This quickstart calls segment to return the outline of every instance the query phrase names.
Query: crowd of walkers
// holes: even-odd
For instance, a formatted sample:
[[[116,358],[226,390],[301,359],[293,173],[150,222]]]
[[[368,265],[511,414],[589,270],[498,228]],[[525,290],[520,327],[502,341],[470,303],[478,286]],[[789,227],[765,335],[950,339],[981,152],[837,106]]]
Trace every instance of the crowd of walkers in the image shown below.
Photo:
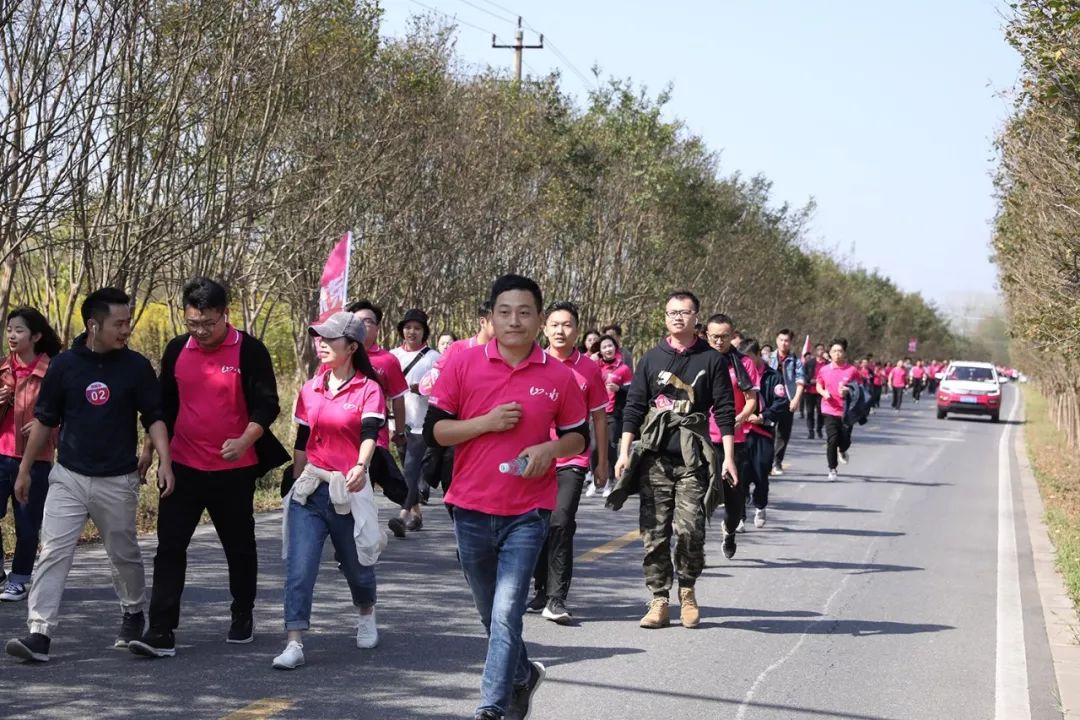
[[[131,333],[131,298],[113,287],[94,291],[80,307],[85,330],[66,351],[44,316],[32,308],[17,308],[7,317],[8,356],[0,367],[0,516],[13,505],[17,544],[0,601],[27,601],[29,635],[7,642],[7,653],[30,662],[47,662],[76,545],[89,517],[101,533],[122,615],[115,645],[148,658],[175,656],[189,545],[204,512],[209,514],[225,553],[232,604],[225,642],[251,643],[258,570],[253,503],[258,479],[282,467],[285,648],[271,664],[285,670],[302,666],[319,566],[328,537],[356,610],[356,645],[368,651],[378,645],[376,564],[389,539],[379,519],[373,483],[399,508],[386,527],[397,538],[422,531],[429,496],[438,487],[453,524],[460,566],[489,640],[475,720],[527,717],[546,668],[530,659],[522,638],[523,614],[533,611],[556,623],[569,623],[576,518],[582,498],[600,495],[613,511],[637,494],[648,606],[640,627],[654,629],[669,625],[675,587],[683,627],[701,623],[695,585],[705,565],[706,519],[723,506],[722,553],[732,559],[751,504],[755,528],[766,526],[770,478],[783,475],[796,414],[805,419],[808,439],[825,439],[828,478],[837,479],[839,464],[848,462],[853,428],[867,420],[887,387],[897,410],[908,387],[916,404],[925,389],[932,394],[943,363],[850,361],[844,337],[797,354],[790,328],[763,344],[724,313],[703,314],[700,301],[689,289],[671,292],[660,309],[668,333],[634,362],[617,323],[596,330],[582,329],[579,307],[563,299],[548,304],[532,279],[506,274],[478,308],[476,334],[463,340],[448,332],[433,338],[426,312],[411,308],[397,324],[393,350],[378,345],[384,319],[381,307],[364,299],[309,326],[319,367],[291,402],[297,434],[291,455],[270,430],[281,411],[273,363],[263,342],[231,325],[225,287],[209,278],[195,278],[182,289],[184,334],[167,344],[158,371],[127,344]],[[157,459],[157,545],[149,603],[136,525],[139,489]]]

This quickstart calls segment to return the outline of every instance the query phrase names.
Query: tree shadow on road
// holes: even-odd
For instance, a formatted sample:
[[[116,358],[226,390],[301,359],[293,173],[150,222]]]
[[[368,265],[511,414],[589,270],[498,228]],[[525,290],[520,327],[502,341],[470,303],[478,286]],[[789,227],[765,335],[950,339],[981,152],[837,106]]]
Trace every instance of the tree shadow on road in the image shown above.
[[[876,509],[862,508],[857,508],[843,505],[824,503],[823,504],[788,501],[771,502],[770,508],[787,512],[804,512],[811,511],[828,512],[851,513],[880,513],[881,511]]]
[[[721,628],[738,629],[769,634],[845,635],[855,637],[886,635],[906,635],[939,632],[947,630],[954,630],[955,626],[919,623],[906,623],[887,621],[830,619],[812,620],[808,621],[767,618],[768,619],[737,621],[725,621],[718,624]]]
[[[789,558],[781,558],[776,561],[752,558],[740,562],[739,566],[746,569],[760,568],[765,569],[808,569],[849,570],[855,575],[890,572],[924,571],[923,567],[888,564],[843,562],[820,560],[804,560]]]

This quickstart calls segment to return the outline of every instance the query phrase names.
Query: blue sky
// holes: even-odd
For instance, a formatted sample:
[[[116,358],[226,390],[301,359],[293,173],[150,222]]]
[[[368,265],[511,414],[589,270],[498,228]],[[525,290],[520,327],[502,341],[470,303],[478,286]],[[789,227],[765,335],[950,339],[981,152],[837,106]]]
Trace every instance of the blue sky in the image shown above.
[[[671,83],[674,93],[668,112],[721,153],[722,173],[763,174],[773,181],[775,201],[801,205],[813,196],[818,203],[809,242],[865,267],[879,269],[907,291],[918,291],[953,312],[995,292],[996,272],[989,258],[993,201],[994,136],[1011,109],[1006,97],[1019,73],[1019,57],[1003,39],[1005,5],[991,0],[911,0],[901,3],[824,0],[728,0],[660,3],[635,0],[421,0],[423,4],[461,20],[458,50],[469,64],[511,66],[512,51],[491,49],[491,32],[497,32],[500,44],[513,42],[513,17],[522,13],[527,25],[545,34],[550,49],[525,51],[526,74],[561,70],[565,89],[583,98],[594,62],[602,68],[602,76],[629,77],[654,93]],[[402,34],[409,16],[426,12],[420,0],[384,0],[384,34]],[[535,33],[526,32],[526,43],[535,43]]]

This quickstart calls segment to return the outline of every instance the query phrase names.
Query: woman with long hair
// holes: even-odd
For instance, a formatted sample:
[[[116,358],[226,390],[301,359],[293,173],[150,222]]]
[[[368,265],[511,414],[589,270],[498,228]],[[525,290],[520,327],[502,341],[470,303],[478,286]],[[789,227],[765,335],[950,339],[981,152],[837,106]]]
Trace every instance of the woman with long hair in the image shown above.
[[[386,397],[364,348],[365,324],[349,312],[338,312],[308,331],[318,338],[318,353],[323,365],[319,372],[301,388],[294,416],[299,427],[294,452],[295,483],[284,501],[286,507],[283,530],[286,564],[284,611],[287,646],[272,662],[275,669],[294,669],[304,664],[303,633],[309,629],[313,592],[325,541],[329,536],[359,614],[356,642],[359,648],[372,649],[379,643],[375,617],[376,592],[375,563],[385,543],[367,470],[375,449],[377,433],[385,422]]]
[[[42,382],[51,360],[62,350],[61,341],[44,316],[35,308],[19,307],[8,315],[6,328],[9,354],[0,364],[0,502],[0,518],[6,514],[10,497],[15,521],[16,544],[11,570],[0,593],[0,601],[21,601],[27,597],[36,552],[55,449],[56,433],[52,433],[46,446],[34,461],[30,471],[31,482],[28,503],[22,504],[14,500],[14,488],[29,433],[34,421],[34,409]],[[2,563],[5,552],[0,539],[0,582],[5,579]]]

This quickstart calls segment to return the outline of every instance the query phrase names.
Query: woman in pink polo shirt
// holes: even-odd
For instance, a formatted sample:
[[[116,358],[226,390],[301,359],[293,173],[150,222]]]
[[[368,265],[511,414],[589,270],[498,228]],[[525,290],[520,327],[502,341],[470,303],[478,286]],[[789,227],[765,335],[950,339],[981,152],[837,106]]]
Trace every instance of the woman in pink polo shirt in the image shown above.
[[[890,389],[892,393],[892,403],[891,407],[896,410],[900,410],[904,391],[908,384],[908,374],[904,364],[903,360],[898,360],[893,368],[889,371],[888,380]]]
[[[847,350],[848,344],[846,338],[837,338],[832,341],[830,348],[831,363],[821,368],[818,375],[817,388],[821,398],[821,409],[827,441],[827,457],[830,481],[836,481],[838,461],[846,464],[848,460],[847,452],[850,446],[852,427],[844,421],[845,398],[850,392],[849,383],[858,383],[860,379],[859,369],[847,362]]]
[[[294,669],[304,663],[302,635],[309,628],[313,591],[326,538],[330,537],[360,616],[356,640],[359,648],[374,648],[379,641],[375,619],[376,583],[374,564],[386,538],[379,527],[374,498],[368,478],[368,465],[375,450],[377,434],[385,422],[386,397],[364,349],[365,324],[351,313],[339,312],[308,331],[319,338],[318,353],[323,364],[319,373],[301,388],[294,417],[299,425],[294,457],[294,473],[299,473],[286,502],[285,536],[287,573],[284,607],[287,647],[273,662],[274,669]]]
[[[31,467],[29,502],[24,504],[14,500],[14,489],[21,459],[24,453],[39,391],[51,359],[62,350],[61,342],[42,314],[33,308],[23,307],[10,312],[7,323],[7,338],[10,354],[0,364],[0,518],[6,514],[9,498],[14,510],[16,545],[10,573],[0,595],[0,601],[20,601],[27,598],[49,484],[48,479],[55,450],[56,433],[51,433],[48,442]],[[0,582],[5,579],[2,562],[4,557],[3,545],[0,541]]]
[[[633,373],[629,366],[625,364],[618,340],[612,335],[603,335],[599,343],[600,354],[598,363],[603,376],[608,398],[606,409],[609,446],[608,458],[609,462],[608,482],[603,489],[603,497],[608,497],[614,486],[614,462],[618,452],[618,444],[621,437],[622,415],[628,390],[633,378]],[[586,497],[593,497],[596,492],[595,484],[591,482],[586,492]],[[594,467],[599,457],[594,448],[592,457]]]

